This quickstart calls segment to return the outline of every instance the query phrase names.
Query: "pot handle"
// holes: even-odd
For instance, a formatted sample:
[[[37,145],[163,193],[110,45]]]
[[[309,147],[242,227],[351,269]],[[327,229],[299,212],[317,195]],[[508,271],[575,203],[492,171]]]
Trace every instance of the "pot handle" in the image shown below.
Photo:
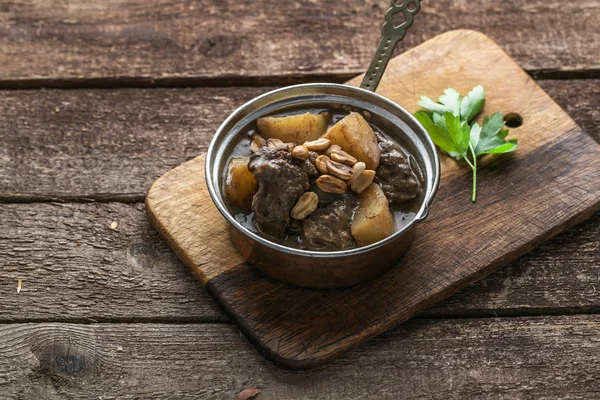
[[[360,86],[362,88],[373,91],[377,88],[397,43],[403,39],[408,29],[413,23],[413,16],[421,9],[420,0],[391,0],[391,8],[385,13],[385,21],[382,27],[382,36],[374,56]],[[403,16],[403,22],[395,26],[394,15]]]

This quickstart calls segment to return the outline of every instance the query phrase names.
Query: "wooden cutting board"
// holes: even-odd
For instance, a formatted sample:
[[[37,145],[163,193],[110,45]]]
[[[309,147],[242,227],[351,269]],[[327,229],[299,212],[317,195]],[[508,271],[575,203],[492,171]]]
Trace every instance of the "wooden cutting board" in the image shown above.
[[[376,280],[345,289],[317,290],[289,286],[270,279],[244,262],[230,243],[227,224],[212,203],[204,182],[204,155],[200,156],[163,175],[151,187],[146,200],[147,210],[154,224],[178,255],[258,350],[278,366],[293,369],[311,368],[333,360],[364,341],[383,332],[513,260],[563,230],[587,218],[600,209],[600,146],[584,133],[564,111],[492,40],[477,31],[457,30],[438,36],[392,60],[377,91],[414,113],[421,94],[434,98],[451,86],[464,94],[479,83],[488,91],[484,115],[495,112],[516,113],[522,117],[522,126],[511,129],[509,138],[519,138],[519,148],[515,154],[490,157],[481,163],[477,204],[470,203],[471,176],[468,168],[443,155],[441,185],[426,222],[418,226],[416,239],[400,265]],[[359,86],[361,76],[348,83]]]

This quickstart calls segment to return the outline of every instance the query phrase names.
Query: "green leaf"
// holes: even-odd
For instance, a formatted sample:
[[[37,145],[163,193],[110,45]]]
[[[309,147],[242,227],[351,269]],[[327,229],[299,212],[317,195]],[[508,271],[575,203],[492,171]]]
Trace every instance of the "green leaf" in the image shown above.
[[[444,116],[444,113],[441,114],[437,113],[433,113],[432,116],[433,121],[436,125],[442,129],[447,130],[446,124]]]
[[[449,88],[445,90],[443,95],[439,96],[438,102],[442,104],[446,107],[446,111],[450,111],[456,115],[460,115],[460,110],[461,96],[455,89]]]
[[[447,130],[441,128],[434,123],[428,114],[424,111],[418,111],[414,115],[427,131],[435,144],[443,150],[447,152],[457,152],[457,148],[448,134]]]
[[[444,114],[434,113],[432,114],[433,118],[433,122],[442,130],[448,135],[448,130],[447,128],[445,119]],[[462,155],[456,152],[452,151],[448,151],[448,155],[458,160],[462,159],[463,157]]]
[[[460,154],[456,152],[448,152],[448,154],[449,156],[454,158],[458,161],[464,158],[463,157],[461,154]]]
[[[478,85],[470,91],[466,97],[462,98],[456,90],[448,87],[438,99],[438,103],[425,96],[421,97],[420,105],[430,111],[418,111],[415,116],[428,132],[435,144],[450,155],[458,160],[464,159],[473,172],[472,202],[476,202],[477,172],[477,157],[486,154],[497,154],[511,152],[517,150],[517,139],[506,140],[509,131],[504,128],[504,122],[502,113],[496,113],[489,117],[485,117],[481,126],[477,123],[469,124],[485,106],[485,91],[482,86]]]
[[[466,97],[462,98],[460,106],[460,114],[463,121],[470,122],[483,108],[485,101],[485,91],[481,85],[478,85],[470,91]]]
[[[434,113],[439,113],[443,114],[446,110],[447,111],[446,107],[440,104],[435,102],[431,99],[430,98],[425,96],[421,96],[421,100],[418,104],[422,107],[429,110]]]
[[[505,143],[506,132],[502,131],[504,124],[502,113],[498,112],[489,117],[485,117],[481,130],[479,140],[475,149],[476,155],[487,154],[487,152]]]
[[[486,116],[484,119],[484,122],[482,126],[482,136],[492,136],[497,134],[501,131],[504,126],[503,116],[501,112],[497,112],[490,117]]]
[[[476,148],[479,141],[480,136],[481,132],[481,128],[478,123],[474,123],[471,127],[470,134],[470,143],[474,150]]]
[[[513,139],[493,149],[486,151],[485,154],[496,154],[507,153],[515,151],[517,148],[517,139]]]
[[[470,129],[467,123],[461,122],[460,117],[455,115],[451,112],[446,112],[444,115],[446,125],[449,135],[455,146],[456,152],[465,157],[466,153],[468,149],[470,137]]]

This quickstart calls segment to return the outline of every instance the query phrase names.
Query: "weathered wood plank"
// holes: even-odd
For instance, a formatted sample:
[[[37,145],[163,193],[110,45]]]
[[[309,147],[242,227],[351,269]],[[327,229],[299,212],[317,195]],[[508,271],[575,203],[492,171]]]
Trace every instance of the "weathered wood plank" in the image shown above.
[[[0,204],[0,277],[0,291],[3,295],[0,310],[0,322],[41,321],[228,321],[225,316],[149,224],[142,205],[120,204],[43,204]],[[600,312],[600,285],[598,281],[600,262],[600,214],[590,220],[560,235],[500,270],[422,314],[427,317],[509,315],[521,315],[551,313]],[[17,279],[22,279],[22,291],[16,294]],[[109,229],[113,221],[119,224],[116,230]]]
[[[165,321],[222,321],[226,319],[209,296],[197,283],[148,223],[142,205],[114,204],[62,204],[0,205],[0,220],[3,228],[0,233],[0,293],[4,293],[0,314],[0,320],[97,321],[115,320],[124,321],[156,320]],[[16,294],[17,279],[22,279],[22,291]],[[114,221],[119,225],[115,230],[110,228]]]
[[[563,81],[547,80],[536,81],[576,122],[588,134],[598,142],[600,142],[600,80],[567,80]]]
[[[351,352],[331,365],[308,372],[298,373],[277,369],[266,362],[238,333],[232,325],[214,324],[162,325],[158,324],[12,324],[0,326],[0,391],[6,399],[36,398],[53,399],[101,398],[232,399],[245,387],[258,386],[263,391],[257,399],[388,399],[409,398],[432,399],[465,398],[523,399],[594,398],[600,395],[600,316],[586,316],[460,320],[413,320]]]
[[[481,316],[559,314],[589,312],[600,313],[600,213],[579,226],[565,232],[480,281],[475,283],[423,313],[424,316],[442,317],[457,314],[463,316],[474,315]],[[565,282],[573,282],[574,277],[577,284],[565,284]],[[511,304],[519,304],[512,309]],[[539,304],[545,304],[540,309]]]
[[[80,196],[102,197],[106,195],[125,197],[130,196],[143,196],[153,181],[164,172],[205,151],[214,131],[233,109],[268,89],[264,88],[218,88],[214,89],[124,90],[48,91],[5,91],[1,93],[0,108],[0,169],[7,172],[0,176],[0,198],[13,197],[27,198],[47,194],[51,197]]]
[[[154,0],[149,4],[135,0],[115,0],[90,3],[82,0],[65,2],[27,0],[18,2],[5,0],[0,2],[0,52],[4,58],[0,81],[4,86],[61,85],[75,84],[80,81],[107,85],[111,80],[121,80],[128,84],[185,81],[198,84],[212,80],[254,83],[266,78],[275,83],[274,78],[340,75],[347,78],[364,70],[369,62],[380,34],[379,29],[389,2],[380,0],[350,0],[338,6],[308,0],[289,2],[270,0],[251,2],[201,0],[193,2],[178,0]],[[400,47],[405,50],[447,30],[462,28],[480,30],[496,41],[526,69],[549,71],[587,70],[590,74],[598,72],[600,45],[597,27],[600,23],[600,4],[594,0],[571,2],[567,11],[561,0],[504,1],[500,2],[486,0],[462,1],[440,0],[425,3],[414,27]]]
[[[60,199],[85,198],[141,201],[152,182],[165,172],[205,150],[215,130],[230,112],[245,101],[271,88],[234,88],[82,90],[0,91],[0,169],[6,173],[0,175],[0,200],[8,201],[55,198]],[[569,81],[541,81],[542,86],[587,132],[600,142],[600,80],[573,80]]]

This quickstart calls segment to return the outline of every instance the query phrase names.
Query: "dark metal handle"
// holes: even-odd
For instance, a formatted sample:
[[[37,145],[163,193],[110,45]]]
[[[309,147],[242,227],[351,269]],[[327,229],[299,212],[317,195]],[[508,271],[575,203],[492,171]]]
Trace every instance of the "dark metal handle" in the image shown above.
[[[374,56],[360,86],[362,88],[373,91],[377,88],[397,43],[403,39],[408,29],[413,23],[413,17],[420,9],[420,0],[392,0],[390,9],[386,12],[384,24],[382,26],[382,36]],[[400,12],[405,19],[401,24],[394,26],[394,15],[400,15]]]

